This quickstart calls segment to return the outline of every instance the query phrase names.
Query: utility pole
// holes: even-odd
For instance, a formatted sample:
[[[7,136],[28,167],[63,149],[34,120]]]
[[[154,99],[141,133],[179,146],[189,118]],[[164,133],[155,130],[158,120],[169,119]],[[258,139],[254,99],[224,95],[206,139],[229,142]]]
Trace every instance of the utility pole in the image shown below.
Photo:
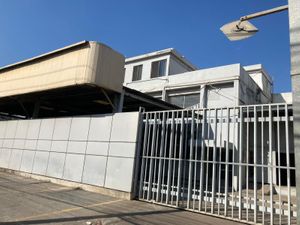
[[[289,15],[290,37],[290,42],[291,64],[291,75],[293,98],[293,116],[294,120],[293,124],[294,130],[294,151],[295,155],[296,175],[296,183],[297,205],[297,224],[300,225],[300,0],[289,0]]]

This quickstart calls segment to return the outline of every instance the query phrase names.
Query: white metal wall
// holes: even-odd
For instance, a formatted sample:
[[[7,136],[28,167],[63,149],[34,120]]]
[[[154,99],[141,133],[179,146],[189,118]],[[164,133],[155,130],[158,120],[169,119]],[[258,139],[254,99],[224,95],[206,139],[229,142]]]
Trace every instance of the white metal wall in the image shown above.
[[[295,223],[296,215],[295,176],[295,168],[293,144],[293,119],[291,105],[278,104],[222,108],[151,112],[143,112],[143,131],[141,149],[141,168],[139,178],[139,188],[138,195],[139,199],[214,215],[251,223],[274,224],[288,224]]]

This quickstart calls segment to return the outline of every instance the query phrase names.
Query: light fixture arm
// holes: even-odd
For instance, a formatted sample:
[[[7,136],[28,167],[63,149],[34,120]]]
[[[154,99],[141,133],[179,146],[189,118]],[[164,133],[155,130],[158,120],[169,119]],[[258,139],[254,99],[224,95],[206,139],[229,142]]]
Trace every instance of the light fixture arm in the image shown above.
[[[249,20],[260,17],[288,10],[288,5],[284,5],[278,7],[259,12],[258,12],[241,17],[239,20],[228,23],[224,25],[220,28],[221,30],[226,36],[230,41],[235,41],[242,40],[248,38],[252,36],[256,33],[258,32],[258,30],[254,25],[249,22]],[[300,0],[296,0],[296,1],[300,1]]]
[[[255,13],[241,17],[240,19],[241,23],[243,21],[249,20],[260,17],[271,14],[283,11],[288,10],[288,5],[285,5],[278,7],[263,11]]]

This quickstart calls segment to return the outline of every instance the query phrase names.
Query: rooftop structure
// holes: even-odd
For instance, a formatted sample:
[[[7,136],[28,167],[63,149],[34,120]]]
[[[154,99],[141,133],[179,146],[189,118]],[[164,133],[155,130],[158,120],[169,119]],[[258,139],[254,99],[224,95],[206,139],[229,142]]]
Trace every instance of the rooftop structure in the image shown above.
[[[172,48],[167,49],[163,50],[145,54],[133,57],[128,58],[125,60],[125,64],[126,74],[124,82],[125,84],[130,82],[154,78],[167,76],[197,70],[198,68],[191,63],[183,56],[179,54],[176,50]],[[127,76],[127,74],[131,74],[131,76]]]
[[[216,67],[203,69],[199,69],[195,66],[189,67],[190,63],[184,58],[180,65],[174,62],[173,55],[174,49],[169,49],[136,56],[126,59],[124,85],[157,98],[184,108],[195,107],[200,107],[239,106],[237,105],[271,103],[275,98],[277,103],[285,102],[290,98],[279,98],[273,97],[273,82],[271,77],[261,64],[246,66],[242,66],[239,64],[227,65]]]
[[[142,107],[153,110],[160,109],[172,109],[175,107],[159,100],[133,90],[129,88],[123,88],[125,57],[121,54],[109,47],[103,44],[91,41],[83,41],[78,43],[35,57],[10,65],[0,68],[0,116],[7,118],[8,117],[30,118],[94,114],[105,113],[120,111],[138,111],[139,107]]]

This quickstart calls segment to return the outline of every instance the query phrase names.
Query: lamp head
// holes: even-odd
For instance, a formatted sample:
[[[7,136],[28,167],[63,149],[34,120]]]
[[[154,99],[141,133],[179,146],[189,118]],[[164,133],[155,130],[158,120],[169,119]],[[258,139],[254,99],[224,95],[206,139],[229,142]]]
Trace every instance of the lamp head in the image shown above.
[[[245,20],[246,21],[237,20],[239,21],[236,21],[223,25],[220,29],[226,36],[230,41],[236,41],[244,39],[251,37],[256,33],[258,32],[258,30],[254,25],[249,22]]]

